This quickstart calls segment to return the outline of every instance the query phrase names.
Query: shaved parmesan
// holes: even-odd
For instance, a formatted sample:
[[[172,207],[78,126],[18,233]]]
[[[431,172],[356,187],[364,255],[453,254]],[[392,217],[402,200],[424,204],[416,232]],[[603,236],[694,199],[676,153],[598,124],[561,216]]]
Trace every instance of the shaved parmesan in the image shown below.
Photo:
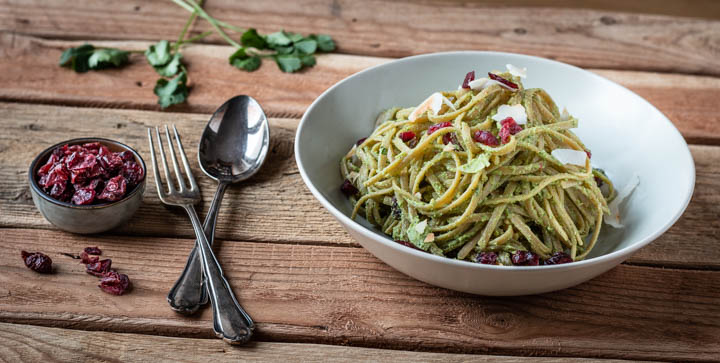
[[[511,75],[522,78],[526,78],[527,74],[527,68],[520,68],[515,66],[511,64],[506,64],[506,67]]]
[[[632,192],[636,188],[639,183],[639,178],[637,174],[633,174],[629,182],[620,190],[615,198],[608,206],[610,212],[609,216],[608,214],[604,215],[603,222],[615,228],[622,228],[625,226],[619,221],[621,220],[620,209],[620,205]]]
[[[522,105],[518,104],[513,106],[503,105],[499,106],[497,113],[491,118],[498,122],[510,117],[518,124],[527,124],[527,115],[525,109]]]
[[[420,192],[416,192],[414,195],[414,197],[418,199],[422,199],[422,196]]]
[[[468,84],[472,90],[480,90],[488,87],[492,83],[488,84],[490,80],[489,78],[483,77],[484,78],[479,78],[469,82]]]
[[[452,144],[450,143],[446,145],[445,146],[442,151],[444,152],[448,152],[453,151],[455,150],[455,146]]]
[[[424,113],[427,111],[432,111],[435,115],[439,112],[443,104],[447,105],[455,112],[455,108],[451,102],[444,96],[440,92],[436,92],[432,94],[413,110],[411,114],[408,116],[408,120],[414,121]]]
[[[550,154],[563,164],[570,164],[582,166],[585,166],[587,157],[586,151],[582,151],[571,149],[555,149]]]
[[[424,240],[425,243],[429,243],[434,241],[435,240],[435,236],[432,232],[428,234],[427,235]]]
[[[566,108],[563,108],[563,110],[560,116],[560,120],[562,121],[566,121],[570,119],[570,115]]]
[[[423,220],[415,225],[413,228],[414,228],[416,232],[421,234],[425,233],[425,229],[427,226],[427,220]]]

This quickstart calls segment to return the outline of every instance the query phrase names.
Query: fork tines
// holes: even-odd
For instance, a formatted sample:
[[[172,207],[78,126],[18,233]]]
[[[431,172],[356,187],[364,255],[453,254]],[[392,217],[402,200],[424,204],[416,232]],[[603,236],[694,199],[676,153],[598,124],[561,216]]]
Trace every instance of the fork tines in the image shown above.
[[[167,200],[169,197],[178,196],[186,198],[193,198],[199,195],[199,189],[194,178],[179,135],[175,126],[173,125],[174,136],[179,150],[179,154],[183,164],[186,179],[185,179],[179,165],[168,126],[165,126],[165,136],[167,140],[168,153],[170,154],[176,179],[171,178],[160,130],[155,126],[155,132],[159,148],[160,156],[163,166],[165,181],[168,187],[163,189],[156,157],[154,143],[152,135],[152,129],[148,127],[148,134],[153,170],[159,196],[164,203],[175,204],[175,201]],[[185,180],[189,181],[189,188],[185,181]]]

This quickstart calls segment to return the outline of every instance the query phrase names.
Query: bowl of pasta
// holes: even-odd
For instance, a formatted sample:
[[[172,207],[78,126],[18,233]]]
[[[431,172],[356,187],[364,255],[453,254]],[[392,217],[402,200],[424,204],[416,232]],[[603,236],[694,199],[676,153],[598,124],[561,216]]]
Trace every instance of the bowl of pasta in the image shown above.
[[[505,296],[542,293],[574,286],[610,270],[666,231],[683,213],[694,190],[695,170],[691,154],[681,134],[661,112],[635,93],[598,75],[564,63],[520,54],[469,51],[429,54],[400,59],[359,72],[335,84],[315,100],[302,117],[295,139],[296,161],[303,180],[314,196],[363,247],[387,264],[412,277],[437,286],[475,294]]]

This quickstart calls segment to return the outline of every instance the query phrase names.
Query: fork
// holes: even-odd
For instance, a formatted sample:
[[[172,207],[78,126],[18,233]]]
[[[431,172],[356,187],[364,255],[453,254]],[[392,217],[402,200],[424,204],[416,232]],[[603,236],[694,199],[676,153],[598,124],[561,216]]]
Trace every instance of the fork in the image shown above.
[[[204,233],[202,225],[195,211],[194,204],[201,200],[201,195],[192,173],[176,127],[173,125],[174,134],[183,164],[189,188],[186,184],[179,166],[168,127],[165,125],[165,134],[169,153],[171,158],[176,179],[174,184],[171,177],[164,150],[160,131],[155,126],[155,130],[167,188],[163,188],[155,153],[152,131],[148,127],[148,135],[153,169],[159,198],[165,204],[183,207],[189,216],[197,238],[197,246],[201,257],[203,272],[206,279],[206,285],[211,301],[213,313],[213,326],[216,336],[231,344],[242,344],[248,341],[253,334],[254,323],[250,317],[239,304],[228,283]]]

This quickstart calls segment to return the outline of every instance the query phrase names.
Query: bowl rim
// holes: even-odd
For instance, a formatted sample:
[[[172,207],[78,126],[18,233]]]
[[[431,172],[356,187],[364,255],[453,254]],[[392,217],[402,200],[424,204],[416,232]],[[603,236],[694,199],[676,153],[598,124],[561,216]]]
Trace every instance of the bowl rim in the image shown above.
[[[37,155],[30,165],[28,172],[28,177],[31,188],[43,199],[56,205],[73,209],[89,210],[96,209],[101,209],[115,206],[133,198],[136,194],[141,192],[144,188],[147,177],[147,171],[145,161],[138,152],[129,146],[121,142],[105,138],[95,137],[84,137],[80,138],[76,138],[57,143],[45,149]],[[128,194],[121,200],[99,204],[81,205],[77,205],[67,202],[63,202],[55,199],[46,194],[37,183],[34,176],[40,162],[56,148],[66,144],[71,145],[79,144],[89,142],[96,142],[112,144],[131,152],[139,161],[145,176],[140,184],[139,184]]]
[[[687,208],[693,194],[696,180],[695,162],[685,139],[669,118],[648,101],[627,88],[615,82],[597,74],[573,65],[540,57],[516,53],[489,51],[476,51],[466,50],[460,51],[439,52],[418,55],[397,59],[367,68],[342,79],[330,87],[314,100],[302,116],[295,135],[294,146],[295,159],[302,179],[315,198],[342,224],[369,239],[403,253],[409,254],[432,263],[442,263],[461,268],[467,268],[481,270],[529,271],[573,270],[606,263],[616,259],[625,259],[633,253],[659,237],[677,222]],[[607,82],[628,92],[662,116],[662,120],[668,124],[685,147],[683,156],[688,159],[690,170],[690,182],[688,187],[685,191],[685,199],[682,205],[666,223],[635,243],[621,249],[589,259],[566,264],[529,266],[506,266],[481,264],[436,255],[404,246],[391,240],[386,236],[381,236],[367,228],[338,210],[312,183],[303,165],[299,141],[303,128],[308,121],[310,115],[319,102],[341,85],[360,75],[378,70],[391,64],[412,62],[418,59],[426,58],[452,56],[486,56],[488,55],[530,59],[542,63],[565,66],[580,71],[601,82]]]

